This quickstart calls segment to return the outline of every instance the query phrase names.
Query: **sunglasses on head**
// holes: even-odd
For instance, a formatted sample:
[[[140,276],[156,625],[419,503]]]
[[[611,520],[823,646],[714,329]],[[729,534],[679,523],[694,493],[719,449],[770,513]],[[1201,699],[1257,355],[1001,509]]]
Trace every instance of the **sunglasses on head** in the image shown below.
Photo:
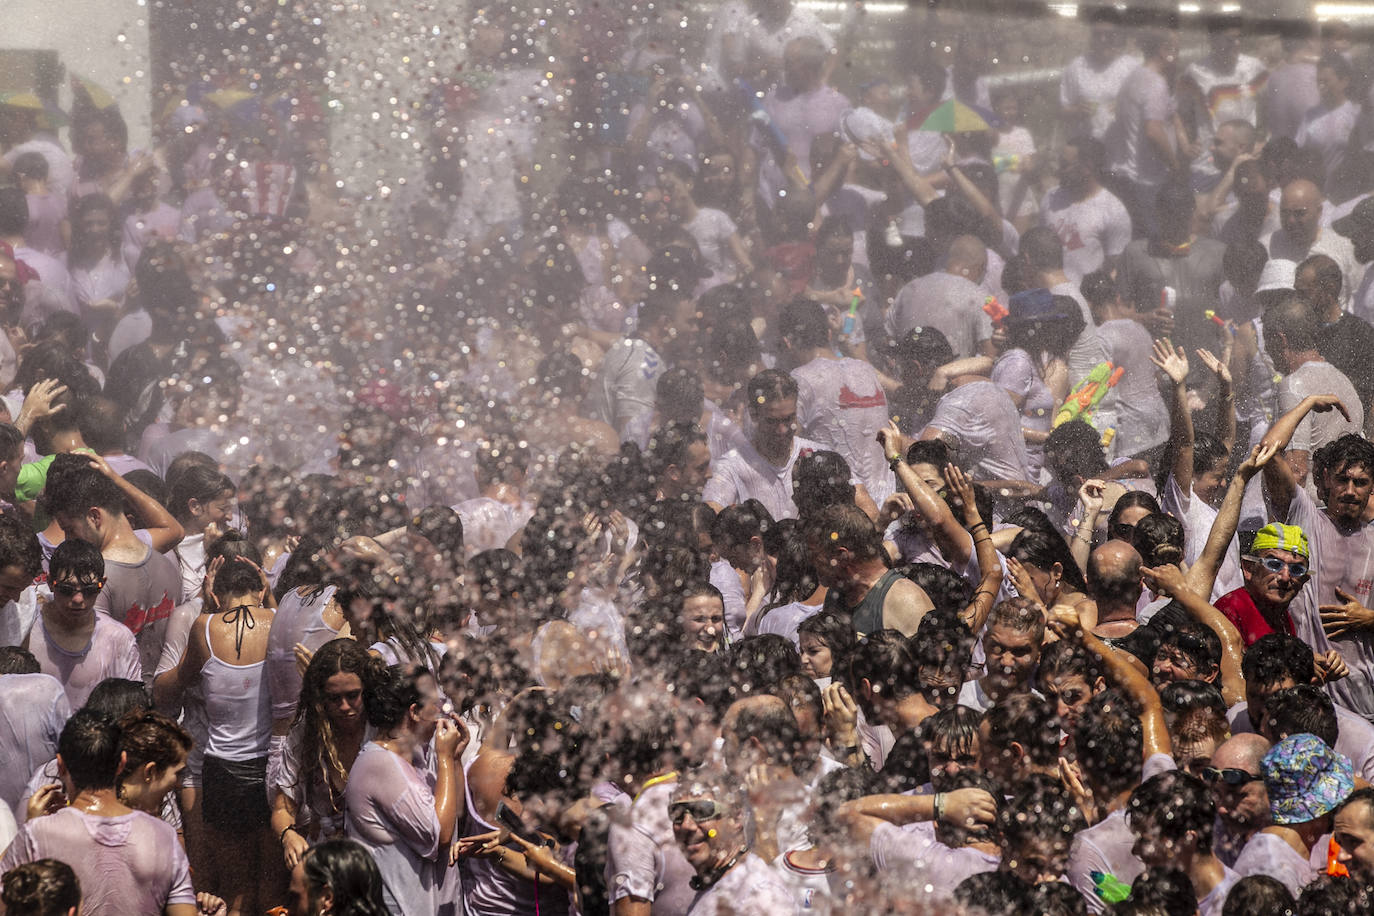
[[[1263,778],[1238,768],[1218,768],[1209,766],[1202,769],[1201,774],[1203,780],[1209,784],[1214,784],[1219,780],[1229,787],[1239,787],[1254,781],[1258,781]]]
[[[79,592],[88,599],[92,599],[97,596],[103,587],[103,582],[76,585],[68,583],[54,583],[51,587],[54,594],[67,598],[72,598]]]
[[[673,802],[669,806],[669,813],[673,824],[680,825],[689,814],[696,823],[704,823],[721,818],[727,813],[727,809],[718,802],[712,799]]]
[[[1301,578],[1307,575],[1309,568],[1308,564],[1303,562],[1288,563],[1276,557],[1262,557],[1252,556],[1246,558],[1260,564],[1263,568],[1272,573],[1280,573],[1286,568],[1290,576],[1294,578]]]

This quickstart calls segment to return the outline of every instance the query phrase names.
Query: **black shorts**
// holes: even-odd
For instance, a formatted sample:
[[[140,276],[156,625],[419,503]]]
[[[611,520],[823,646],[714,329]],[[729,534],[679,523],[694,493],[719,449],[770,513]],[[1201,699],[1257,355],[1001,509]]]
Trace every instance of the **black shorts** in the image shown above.
[[[266,827],[271,822],[266,792],[266,777],[267,757],[241,761],[224,760],[206,754],[203,764],[201,790],[203,819],[206,824],[220,831],[232,833],[246,833]]]

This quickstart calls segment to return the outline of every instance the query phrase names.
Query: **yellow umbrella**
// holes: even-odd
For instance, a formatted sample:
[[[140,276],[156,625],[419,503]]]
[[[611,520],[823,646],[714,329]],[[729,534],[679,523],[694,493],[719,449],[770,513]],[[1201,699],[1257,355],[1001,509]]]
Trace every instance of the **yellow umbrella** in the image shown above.
[[[102,110],[116,105],[117,101],[109,92],[99,85],[82,77],[73,75],[71,81],[73,93],[77,95],[83,95],[95,109]]]
[[[42,101],[33,91],[12,91],[10,92],[0,93],[0,105],[42,111],[45,107]]]
[[[234,89],[223,89],[208,93],[202,97],[201,101],[215,106],[225,111],[241,103],[255,98],[256,94],[250,91]]]

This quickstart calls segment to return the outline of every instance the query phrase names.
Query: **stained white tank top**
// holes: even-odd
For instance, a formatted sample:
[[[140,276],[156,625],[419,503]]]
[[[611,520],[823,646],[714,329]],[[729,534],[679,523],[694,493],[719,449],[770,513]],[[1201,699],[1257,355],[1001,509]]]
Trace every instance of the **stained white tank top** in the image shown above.
[[[232,665],[217,657],[210,641],[210,618],[206,616],[205,635],[210,656],[201,669],[202,686],[209,725],[206,754],[224,760],[244,761],[267,756],[271,735],[272,717],[271,698],[266,684],[265,661],[247,665]]]

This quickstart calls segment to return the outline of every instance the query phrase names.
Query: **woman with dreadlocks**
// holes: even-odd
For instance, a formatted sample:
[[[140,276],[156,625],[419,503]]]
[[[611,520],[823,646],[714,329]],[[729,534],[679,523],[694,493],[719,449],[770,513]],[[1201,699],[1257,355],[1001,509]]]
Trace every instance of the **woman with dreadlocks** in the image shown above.
[[[293,870],[310,844],[343,835],[343,804],[349,773],[363,745],[373,737],[363,700],[366,685],[378,676],[382,663],[352,639],[334,639],[315,652],[304,675],[300,702],[283,751],[281,768],[272,777],[272,834],[280,839],[287,868]]]

